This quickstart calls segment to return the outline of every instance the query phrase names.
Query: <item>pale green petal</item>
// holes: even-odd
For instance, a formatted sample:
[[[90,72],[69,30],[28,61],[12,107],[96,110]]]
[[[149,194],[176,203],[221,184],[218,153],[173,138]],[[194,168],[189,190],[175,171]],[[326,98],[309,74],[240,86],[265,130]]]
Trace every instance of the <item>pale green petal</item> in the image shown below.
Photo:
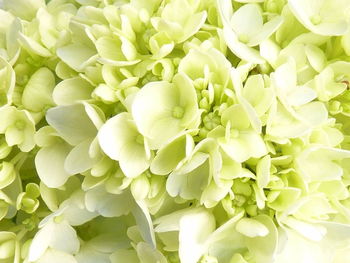
[[[16,174],[14,166],[11,162],[7,162],[3,161],[0,166],[1,167],[0,172],[0,188],[2,189],[6,187],[12,183],[15,180]]]
[[[311,147],[305,150],[300,154],[296,160],[297,167],[302,173],[302,174],[307,181],[318,181],[339,180],[343,174],[343,170],[341,166],[336,161],[346,158],[350,158],[350,152],[345,150],[333,148],[325,147],[318,147],[314,146],[316,147]]]
[[[267,196],[268,202],[268,206],[277,211],[284,211],[297,201],[301,194],[301,190],[297,188],[289,187],[284,187],[283,189],[270,192],[270,195]],[[269,199],[273,199],[269,197],[273,197],[275,199],[271,200]]]
[[[321,72],[325,66],[326,62],[326,58],[324,52],[319,48],[315,46],[311,45],[307,45],[305,48],[305,52],[308,59],[312,67],[319,72]]]
[[[15,72],[9,63],[0,56],[0,106],[2,106],[6,104],[11,104],[13,100],[13,95],[16,81]]]
[[[75,257],[78,263],[93,263],[97,262],[104,263],[111,263],[109,258],[109,254],[105,253],[102,253],[105,251],[100,251],[94,247],[91,243],[97,239],[108,238],[103,235],[99,235],[99,236],[93,239],[87,244],[81,248],[77,255],[75,255]]]
[[[6,129],[5,136],[6,141],[9,146],[12,146],[17,145],[23,143],[24,139],[24,135],[22,130],[18,129],[15,125],[11,125]]]
[[[278,102],[277,104],[273,105],[273,111],[270,112],[269,117],[267,124],[267,134],[277,137],[284,138],[295,138],[300,136],[304,134],[309,131],[311,127],[305,123],[297,119],[288,111],[287,111],[285,107]]]
[[[64,165],[64,169],[71,175],[72,175],[84,172],[89,169],[94,165],[94,159],[90,157],[89,153],[89,149],[91,144],[91,139],[87,139],[87,140],[82,142],[73,148],[68,154],[65,160]]]
[[[142,263],[151,263],[155,262],[160,263],[166,263],[168,262],[164,255],[156,249],[152,247],[148,244],[143,242],[141,242],[136,246],[136,250],[139,258]]]
[[[350,7],[349,2],[345,0],[325,1],[315,1],[311,0],[307,1],[301,0],[291,0],[288,2],[291,10],[298,20],[307,28],[311,31],[315,33],[320,35],[333,36],[337,36],[345,34],[348,28],[347,13]]]
[[[61,106],[55,107],[48,110],[46,115],[46,119],[49,124],[55,129],[62,138],[72,145],[76,145],[87,139],[92,138],[96,136],[97,130],[95,126],[92,121],[87,114],[84,104],[71,104],[73,105]]]
[[[166,188],[169,195],[174,197],[178,195],[186,199],[191,199],[195,198],[200,199],[203,189],[208,185],[209,173],[209,167],[208,154],[197,152],[191,159],[188,163],[171,173],[167,179]]]
[[[197,13],[190,16],[186,22],[183,29],[183,33],[181,37],[180,38],[176,40],[178,44],[186,40],[198,32],[205,22],[207,17],[207,14],[204,10],[203,12]]]
[[[231,158],[224,152],[221,153],[222,159],[222,168],[219,175],[220,179],[231,180],[237,177],[237,175],[241,174],[242,168],[240,164]]]
[[[161,17],[152,17],[151,20],[152,26],[159,32],[166,32],[171,38],[175,40],[181,38],[182,34],[182,29],[181,24],[160,18]]]
[[[215,219],[213,215],[209,212],[203,209],[192,213],[184,215],[180,220],[179,243],[179,256],[182,263],[193,263],[197,262],[204,252],[204,244],[209,235],[214,231],[215,227]],[[192,223],[197,222],[194,224]]]
[[[58,105],[69,105],[81,100],[87,100],[91,98],[91,93],[93,92],[94,88],[89,82],[79,77],[74,77],[76,78],[72,78],[61,81],[54,89],[53,94],[52,94],[54,102]]]
[[[228,122],[230,122],[231,128],[239,130],[245,130],[249,128],[250,126],[250,121],[242,105],[238,104],[231,106],[224,111],[221,117],[221,121],[223,125],[227,125]]]
[[[23,19],[30,21],[34,18],[37,11],[40,7],[44,7],[45,5],[45,1],[43,0],[28,0],[30,1],[22,0],[4,0],[3,3],[5,10],[8,10],[15,15],[18,16]]]
[[[259,215],[253,219],[261,224],[267,229],[268,233],[266,236],[259,236],[252,238],[245,238],[245,242],[251,254],[254,255],[255,261],[258,263],[265,263],[274,262],[275,256],[276,251],[277,253],[278,237],[278,232],[274,222],[269,216],[265,215]]]
[[[184,129],[181,124],[181,119],[179,118],[173,117],[175,107],[180,107],[180,115],[184,111],[179,104],[179,95],[175,86],[165,81],[159,82],[151,82],[145,85],[136,95],[132,105],[132,114],[138,129],[144,136],[151,140],[150,144],[152,148],[158,148],[170,139],[175,136]]]
[[[240,58],[246,61],[253,63],[260,64],[264,63],[264,59],[262,58],[257,50],[247,46],[239,41],[237,36],[232,29],[228,26],[224,26],[223,31],[224,38],[227,45],[232,52]]]
[[[53,187],[54,188],[62,186],[66,182],[70,175],[70,174],[65,171],[64,167],[64,163],[67,156],[71,149],[71,147],[64,143],[59,142],[59,143],[46,147],[40,149],[35,158],[35,164],[39,178],[49,187]]]
[[[83,71],[84,67],[95,60],[96,51],[87,46],[80,44],[71,44],[66,46],[58,48],[57,51],[57,56],[70,67],[75,70],[79,72]]]
[[[274,96],[273,92],[271,88],[265,88],[264,85],[264,81],[261,75],[251,75],[247,80],[244,86],[244,88],[242,93],[243,97],[247,99],[248,102],[252,105],[256,112],[258,116],[260,116],[265,113],[269,108],[273,102]]]
[[[85,193],[81,190],[76,190],[77,188],[79,189],[81,182],[75,177],[71,177],[66,183],[65,188],[65,194],[70,197],[61,203],[60,208],[63,212],[64,217],[68,222],[72,226],[78,226],[83,224],[93,219],[99,215],[95,212],[91,212],[86,209],[85,202]],[[75,191],[72,193],[70,192]]]
[[[268,229],[265,225],[254,219],[250,218],[241,218],[237,223],[235,229],[240,233],[247,237],[251,238],[260,237],[264,237],[269,234],[269,230]]]
[[[235,2],[242,3],[257,3],[264,2],[264,0],[234,0]]]
[[[298,262],[305,263],[312,262],[323,263],[327,263],[332,262],[332,252],[333,248],[325,246],[323,242],[322,243],[310,241],[311,240],[306,239],[297,233],[290,229],[286,229],[287,233],[287,237],[288,239],[285,245],[281,251],[276,255],[275,263],[293,263]]]
[[[22,96],[22,103],[25,108],[29,110],[38,112],[44,110],[44,109],[53,105],[52,96],[52,92],[54,88],[55,84],[55,77],[53,73],[47,68],[43,67],[36,71],[31,77],[24,89]]]
[[[152,220],[146,204],[144,201],[138,200],[132,209],[132,213],[135,219],[141,235],[150,247],[151,248],[156,248],[156,242],[154,230]]]
[[[43,8],[40,8],[37,13],[37,18],[39,21],[39,30],[41,38],[42,43],[48,48],[50,49],[54,47],[55,47],[59,33],[57,29],[56,28],[55,20],[54,16],[49,13],[48,11]]]
[[[52,249],[48,249],[45,253],[36,263],[59,263],[63,262],[68,263],[78,263],[73,255],[57,250]]]
[[[131,195],[128,190],[122,193],[117,195],[108,193],[100,186],[86,192],[85,199],[85,204],[87,209],[91,212],[98,212],[101,216],[108,217],[117,217],[123,215],[125,215],[129,213],[132,207],[133,201]]]
[[[173,82],[175,86],[178,91],[179,101],[177,106],[179,106],[185,111],[182,118],[181,119],[182,125],[186,127],[190,127],[193,122],[198,114],[198,110],[197,97],[195,89],[191,80],[187,75],[182,73],[179,73],[173,77]]]
[[[281,26],[283,22],[283,18],[281,16],[277,16],[275,17],[263,25],[262,29],[257,34],[252,36],[247,44],[247,45],[252,47],[258,45],[268,38]]]
[[[220,184],[217,185],[214,180],[212,180],[209,185],[205,188],[202,194],[200,201],[206,208],[210,208],[214,207],[230,192],[233,182],[232,180],[220,180]]]
[[[188,140],[186,135],[182,135],[171,142],[160,149],[158,151],[156,155],[151,164],[150,169],[153,173],[161,175],[165,175],[171,172],[186,155],[186,145]]]
[[[260,188],[265,188],[268,184],[270,180],[271,159],[270,155],[267,155],[260,160],[259,161],[256,168],[257,184]]]
[[[52,56],[51,52],[40,44],[31,38],[21,33],[19,33],[19,40],[21,44],[23,47],[24,48],[31,53],[44,57],[48,57]]]
[[[126,262],[131,263],[138,263],[140,262],[137,255],[135,250],[119,249],[117,251],[110,255],[110,257],[111,263],[122,263]]]
[[[35,261],[41,257],[45,252],[48,248],[50,244],[51,234],[52,236],[52,231],[51,231],[53,226],[54,225],[50,224],[49,225],[39,230],[34,237],[29,250],[29,255],[28,257],[30,261]]]
[[[293,213],[294,216],[299,219],[309,220],[310,218],[321,219],[326,215],[329,214],[337,213],[337,210],[333,209],[331,205],[326,196],[322,195],[318,195],[320,196],[310,196],[303,202],[295,213]]]
[[[257,158],[261,157],[267,153],[267,149],[265,144],[261,136],[253,131],[243,131],[245,132],[240,132],[237,138],[232,138],[227,141],[221,140],[219,141],[220,145],[227,155],[239,163],[243,162],[252,157]]]
[[[296,111],[297,114],[310,125],[315,127],[322,124],[326,122],[328,117],[328,112],[326,107],[323,103],[318,101],[314,101],[304,105],[298,108]]]
[[[173,49],[174,47],[174,43],[170,38],[165,32],[158,32],[158,33],[152,36],[149,41],[150,49],[153,54],[154,59],[159,59],[164,57],[168,55]]]
[[[234,13],[230,21],[232,28],[238,36],[239,39],[245,37],[248,42],[253,36],[262,31],[263,25],[263,20],[261,10],[259,6],[255,4],[246,4],[241,7],[236,11]]]
[[[60,223],[51,222],[48,224],[52,224],[52,228],[50,228],[50,232],[49,233],[51,234],[50,241],[50,247],[70,254],[74,254],[78,252],[79,251],[80,243],[78,239],[78,237],[74,228],[69,225],[66,221],[64,221]],[[48,226],[44,226],[43,229],[47,227]]]
[[[109,157],[115,160],[118,160],[122,169],[126,176],[131,177],[138,176],[148,168],[150,163],[150,159],[145,149],[143,136],[138,132],[130,114],[128,113],[121,113],[108,120],[99,131],[98,135],[98,139],[102,149]]]
[[[209,250],[209,254],[214,256],[221,262],[230,262],[231,259],[234,253],[240,251],[246,247],[245,243],[244,236],[237,232],[235,228],[237,221],[241,219],[244,214],[241,212],[231,218],[213,232],[209,237],[206,242],[206,246]]]
[[[103,38],[99,38],[96,42],[96,48],[100,57],[101,57],[101,62],[115,66],[120,66],[131,65],[135,64],[139,62],[139,60],[135,60],[131,57],[132,58],[129,62],[128,60],[123,53],[122,48],[122,43],[119,39],[115,39],[108,37],[101,37]]]

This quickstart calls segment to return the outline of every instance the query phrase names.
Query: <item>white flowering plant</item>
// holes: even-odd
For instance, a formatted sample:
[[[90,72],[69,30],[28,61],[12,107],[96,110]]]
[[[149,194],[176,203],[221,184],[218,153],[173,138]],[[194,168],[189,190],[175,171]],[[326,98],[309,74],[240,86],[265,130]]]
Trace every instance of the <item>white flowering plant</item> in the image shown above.
[[[350,263],[350,0],[0,0],[0,263]]]

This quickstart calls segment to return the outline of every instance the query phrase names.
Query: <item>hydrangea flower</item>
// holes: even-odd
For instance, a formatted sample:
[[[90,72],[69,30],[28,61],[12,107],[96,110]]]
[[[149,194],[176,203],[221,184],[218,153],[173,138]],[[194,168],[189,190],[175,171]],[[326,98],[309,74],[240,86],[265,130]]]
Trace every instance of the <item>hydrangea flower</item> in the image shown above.
[[[0,0],[0,261],[6,263],[244,263],[345,263],[350,257],[350,59],[349,0],[39,0]]]

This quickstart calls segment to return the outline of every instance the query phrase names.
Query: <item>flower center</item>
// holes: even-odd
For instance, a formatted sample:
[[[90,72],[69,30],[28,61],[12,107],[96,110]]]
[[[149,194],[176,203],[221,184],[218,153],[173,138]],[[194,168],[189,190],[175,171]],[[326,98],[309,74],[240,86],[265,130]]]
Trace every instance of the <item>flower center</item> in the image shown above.
[[[25,122],[21,120],[17,120],[19,121],[16,121],[14,125],[15,125],[15,127],[19,130],[23,130],[25,127]]]
[[[313,24],[316,25],[320,24],[322,20],[320,15],[316,14],[317,15],[313,15],[310,19]]]
[[[179,106],[175,106],[173,109],[172,116],[175,118],[180,119],[182,118],[184,114],[184,110],[183,108]]]
[[[247,43],[249,40],[248,35],[244,34],[239,35],[239,38],[238,38],[240,42],[245,43]]]
[[[138,136],[137,134],[136,141],[137,143],[141,145],[145,144],[144,143],[144,139],[143,136],[139,134]]]

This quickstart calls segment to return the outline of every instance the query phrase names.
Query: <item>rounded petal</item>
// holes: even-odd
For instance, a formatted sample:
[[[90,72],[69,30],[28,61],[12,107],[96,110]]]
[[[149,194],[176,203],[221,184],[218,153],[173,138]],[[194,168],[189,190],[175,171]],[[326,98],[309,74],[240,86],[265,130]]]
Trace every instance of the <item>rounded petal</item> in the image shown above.
[[[88,64],[93,61],[96,54],[96,51],[87,46],[80,44],[71,44],[66,46],[57,49],[57,56],[70,67],[75,70],[79,72],[83,71],[84,67]]]
[[[73,105],[59,106],[52,108],[47,111],[46,119],[49,124],[54,128],[62,138],[72,145],[76,145],[87,139],[92,138],[96,136],[97,130],[93,122],[89,117],[83,104],[71,104]]]
[[[149,167],[150,159],[145,149],[143,136],[138,132],[134,123],[129,113],[121,113],[108,120],[101,128],[98,133],[98,139],[102,149],[111,159],[118,160],[121,168],[127,177],[135,177],[139,175]]]
[[[71,149],[71,147],[64,143],[58,143],[51,146],[42,148],[40,149],[35,158],[35,164],[39,178],[41,179],[43,183],[49,187],[56,188],[62,186],[68,179],[70,175],[64,168],[64,163],[67,156]]]
[[[158,82],[151,82],[145,85],[136,95],[132,105],[132,114],[138,129],[146,138],[150,139],[150,144],[157,148],[182,131],[185,127],[181,127],[181,119],[173,117],[173,110],[179,103],[179,95],[177,90],[174,85],[164,81]]]
[[[65,160],[64,165],[64,169],[71,175],[72,175],[84,172],[89,169],[94,165],[94,159],[90,157],[89,153],[89,149],[91,144],[91,139],[87,139],[87,140],[82,142],[73,148],[68,154]]]
[[[22,96],[22,103],[25,108],[32,111],[38,112],[44,110],[44,109],[53,105],[52,96],[52,92],[55,85],[55,77],[53,73],[47,68],[43,67],[36,71],[31,77],[24,89]]]
[[[52,95],[53,97],[54,102],[58,105],[69,105],[81,100],[87,100],[91,98],[91,93],[93,92],[94,88],[90,83],[83,79],[79,77],[74,77],[76,78],[67,79],[62,81],[55,87]]]

